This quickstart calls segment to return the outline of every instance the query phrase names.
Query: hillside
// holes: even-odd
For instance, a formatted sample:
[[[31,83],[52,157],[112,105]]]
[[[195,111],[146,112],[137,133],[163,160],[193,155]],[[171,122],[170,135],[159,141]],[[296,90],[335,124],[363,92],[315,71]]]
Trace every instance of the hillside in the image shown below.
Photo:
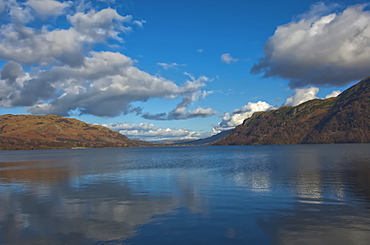
[[[223,131],[217,134],[207,138],[196,140],[186,142],[187,145],[208,145],[213,143],[227,135],[227,134],[231,132],[231,130],[225,130],[227,131]]]
[[[156,141],[152,141],[150,142],[154,143],[167,146],[170,145],[187,145],[187,142],[191,142],[195,140],[196,139],[175,139],[173,140],[168,140]]]
[[[194,146],[209,145],[215,142],[225,136],[232,131],[230,130],[225,130],[227,131],[223,131],[217,134],[206,138],[200,139],[193,139],[175,140],[159,141],[154,143],[169,146]]]
[[[249,145],[282,144],[319,143],[370,142],[370,78],[367,78],[355,85],[345,91],[336,98],[322,99],[315,99],[293,107],[283,107],[279,109],[265,112],[254,113],[252,117],[245,120],[242,125],[237,126],[231,133],[219,140],[213,145]]]
[[[361,143],[366,142],[370,142],[370,78],[368,78],[353,86],[342,93],[333,107],[306,137],[303,142],[306,143],[332,143],[357,142]]]
[[[40,116],[30,115],[4,115],[0,117],[0,150],[15,150],[38,149],[76,148],[83,147],[89,148],[110,147],[124,147],[147,146],[153,144],[137,140],[131,140],[119,133],[102,126],[89,124],[75,119],[51,115]]]

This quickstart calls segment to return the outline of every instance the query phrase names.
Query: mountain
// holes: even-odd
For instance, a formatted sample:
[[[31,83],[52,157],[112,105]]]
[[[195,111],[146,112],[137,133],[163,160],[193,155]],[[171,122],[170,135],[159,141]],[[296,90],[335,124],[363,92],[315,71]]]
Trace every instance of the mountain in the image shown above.
[[[305,143],[346,143],[344,142],[353,143],[359,143],[370,142],[370,78],[367,78],[340,94],[336,103],[320,122],[314,128],[303,141]]]
[[[170,145],[187,145],[187,142],[191,142],[197,140],[195,139],[175,139],[173,140],[164,140],[156,141],[152,141],[150,142],[154,143],[167,146]]]
[[[112,147],[127,147],[150,146],[154,144],[137,140],[131,140],[119,133],[102,126],[88,124],[79,120],[52,115],[39,116],[31,115],[4,115],[0,117],[0,150],[15,150],[38,149],[74,148],[84,147],[89,148]]]
[[[253,145],[276,144],[324,143],[336,143],[355,142],[359,143],[370,142],[370,76],[348,89],[335,98],[311,100],[297,106],[288,106],[275,110],[255,113],[241,124],[234,129],[227,135],[213,144],[215,145]]]
[[[206,145],[211,144],[222,138],[231,132],[231,130],[225,130],[227,131],[223,131],[217,134],[207,138],[196,140],[186,142],[186,145]]]
[[[208,145],[213,143],[225,136],[230,132],[231,132],[231,130],[221,131],[220,133],[207,138],[201,139],[188,139],[178,140],[174,140],[158,141],[153,143],[155,143],[163,145],[178,146],[191,146]]]

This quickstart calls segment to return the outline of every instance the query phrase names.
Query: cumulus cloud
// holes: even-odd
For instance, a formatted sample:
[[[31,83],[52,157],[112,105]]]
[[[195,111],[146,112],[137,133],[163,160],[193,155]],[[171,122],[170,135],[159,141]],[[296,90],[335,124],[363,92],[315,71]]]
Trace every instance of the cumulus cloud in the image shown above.
[[[284,106],[296,106],[310,100],[317,99],[318,99],[317,94],[319,92],[319,88],[315,87],[311,87],[309,88],[299,89],[295,89],[294,93],[293,95],[288,97],[283,105]],[[334,90],[336,91],[333,91],[325,97],[325,99],[333,97],[337,97],[341,92],[338,90]]]
[[[217,112],[210,108],[205,109],[200,107],[194,110],[187,111],[188,106],[194,102],[202,98],[204,98],[209,94],[213,92],[209,91],[203,91],[199,88],[206,86],[205,82],[209,81],[209,78],[202,76],[196,79],[188,73],[184,73],[190,77],[190,80],[187,81],[184,86],[180,88],[179,93],[183,100],[177,105],[175,109],[167,113],[163,113],[153,114],[147,112],[143,116],[143,118],[153,120],[177,120],[188,119],[198,117],[206,117],[217,114]]]
[[[77,110],[84,114],[90,114],[98,116],[116,116],[139,110],[133,110],[131,103],[137,101],[146,101],[152,98],[166,98],[170,99],[182,97],[182,102],[170,114],[166,116],[166,120],[183,119],[198,117],[203,117],[216,113],[211,109],[204,109],[200,108],[191,111],[185,112],[189,104],[208,94],[205,90],[200,92],[199,88],[205,85],[207,78],[202,77],[193,81],[187,81],[184,86],[178,86],[174,83],[161,77],[153,76],[137,68],[129,57],[119,53],[107,52],[90,52],[90,57],[84,58],[84,65],[79,67],[72,67],[67,65],[59,66],[34,74],[25,74],[18,64],[12,62],[7,64],[1,72],[4,88],[8,92],[0,98],[0,106],[27,106],[30,112],[36,114],[54,114],[66,116],[73,110]],[[18,83],[9,83],[18,79]]]
[[[62,3],[57,1],[51,0],[29,0],[26,2],[26,6],[27,5],[34,9],[41,18],[46,18],[50,16],[57,16],[63,14],[65,8],[69,6],[69,2],[64,2]]]
[[[103,124],[101,125],[111,129],[117,131],[131,139],[139,139],[147,141],[169,140],[178,139],[190,139],[199,138],[201,135],[197,132],[192,131],[185,129],[164,128],[158,127],[153,124],[147,123],[134,124],[120,123],[112,123],[108,124]]]
[[[311,88],[297,89],[295,90],[294,94],[286,99],[286,101],[283,106],[295,106],[301,104],[305,102],[313,99],[317,99],[317,97],[316,96],[319,91],[320,90],[316,87],[309,87]]]
[[[130,15],[123,16],[118,14],[116,10],[109,8],[98,11],[91,10],[87,13],[77,13],[72,16],[68,16],[69,21],[73,26],[76,31],[83,35],[84,41],[91,42],[101,42],[108,38],[117,39],[115,40],[123,41],[123,39],[118,35],[122,32],[126,33],[132,30],[132,27],[123,25],[122,23],[132,23],[132,16]]]
[[[19,4],[13,4],[6,7],[10,17],[9,23],[1,26],[0,31],[0,59],[14,61],[24,65],[34,65],[47,66],[60,63],[72,66],[82,65],[86,49],[92,45],[98,43],[105,43],[110,40],[123,41],[121,34],[132,30],[132,16],[120,16],[115,10],[109,8],[98,11],[91,10],[87,13],[78,12],[72,15],[66,16],[71,26],[67,29],[63,29],[46,27],[39,29],[26,26],[25,23],[32,20],[29,9]]]
[[[157,63],[157,65],[162,67],[164,70],[175,69],[179,67],[186,66],[186,64],[169,63],[168,63]]]
[[[359,80],[365,77],[369,76],[370,64],[370,12],[365,10],[366,5],[359,5],[351,6],[339,13],[326,14],[332,9],[326,7],[324,3],[314,5],[310,12],[300,16],[298,19],[287,24],[277,27],[274,35],[269,38],[264,48],[264,57],[258,61],[250,71],[255,74],[263,73],[265,77],[278,77],[290,80],[290,88],[304,87],[308,85],[321,86],[342,86],[352,81]]]
[[[34,19],[29,8],[23,8],[19,6],[13,2],[6,2],[5,6],[3,6],[8,8],[8,13],[10,17],[14,24],[19,26],[28,22]]]
[[[161,98],[174,96],[181,92],[183,89],[172,82],[146,73],[133,66],[133,62],[130,58],[119,53],[107,52],[90,52],[91,57],[85,58],[84,65],[80,67],[60,66],[38,73],[36,77],[26,80],[19,86],[15,86],[14,91],[9,98],[3,99],[3,103],[10,101],[13,105],[24,106],[29,106],[29,111],[36,114],[50,114],[67,115],[70,110],[80,109],[81,113],[85,113],[100,116],[116,116],[122,113],[127,113],[131,107],[130,103],[134,101],[144,101],[154,97]]]
[[[26,2],[9,1],[3,8],[8,13],[3,17],[8,22],[0,27],[0,59],[8,61],[1,70],[0,85],[0,107],[27,106],[29,112],[36,114],[56,114],[66,116],[73,112],[111,117],[128,113],[142,114],[142,108],[133,108],[132,103],[138,101],[146,101],[152,98],[165,98],[170,99],[181,98],[182,102],[167,116],[167,120],[200,117],[214,114],[213,110],[200,108],[186,112],[188,105],[210,93],[200,90],[208,79],[204,77],[186,82],[183,86],[179,86],[173,82],[161,77],[151,75],[137,68],[134,60],[118,52],[90,51],[95,44],[109,45],[109,41],[124,42],[122,35],[132,30],[132,27],[144,23],[144,21],[135,22],[130,15],[122,16],[115,9],[107,8],[97,11],[84,6],[85,12],[69,11],[70,15],[66,16],[66,29],[53,28],[52,23],[47,23],[42,29],[33,27],[32,22],[31,8],[40,14],[47,10],[52,14],[57,15],[66,7],[51,0],[30,0]],[[23,66],[30,66],[34,69],[30,72],[26,72]]]
[[[226,130],[232,129],[239,125],[243,123],[244,120],[250,117],[256,112],[270,110],[275,108],[266,102],[260,101],[259,101],[255,103],[251,102],[250,102],[242,107],[243,108],[239,109],[234,110],[231,114],[229,113],[225,113],[223,117],[221,122],[216,125],[212,130],[214,135],[215,134],[216,134]]]
[[[225,53],[221,55],[221,61],[224,63],[229,64],[233,63],[238,62],[238,59],[232,57],[230,53]]]
[[[328,98],[336,97],[341,94],[341,91],[340,90],[336,90],[326,96],[325,98],[327,99]]]
[[[11,61],[4,65],[2,71],[1,69],[1,74],[0,78],[3,80],[8,80],[9,83],[14,83],[16,79],[20,76],[24,74],[23,68],[18,63]]]

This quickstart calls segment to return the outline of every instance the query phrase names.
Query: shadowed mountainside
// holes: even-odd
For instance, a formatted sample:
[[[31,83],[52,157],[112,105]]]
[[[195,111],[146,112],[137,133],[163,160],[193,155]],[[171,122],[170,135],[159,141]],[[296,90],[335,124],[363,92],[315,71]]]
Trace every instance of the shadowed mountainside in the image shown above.
[[[359,143],[370,142],[370,77],[363,80],[340,94],[335,104],[328,112],[325,116],[306,137],[303,142],[308,143]]]
[[[207,138],[191,141],[186,142],[186,144],[191,145],[206,145],[211,144],[215,142],[225,136],[231,132],[231,130],[225,130],[227,131],[223,131],[217,134]]]
[[[361,143],[370,142],[370,78],[366,78],[357,84],[348,89],[335,98],[311,100],[297,106],[287,106],[276,110],[254,113],[252,117],[247,119],[233,130],[226,136],[213,144],[216,145],[250,145],[283,144],[318,143]]]
[[[116,147],[127,147],[150,146],[154,144],[137,140],[131,140],[119,133],[102,126],[89,124],[72,118],[65,118],[53,115],[38,116],[32,115],[4,115],[0,117],[0,150],[17,150],[40,149],[76,148],[82,147],[85,148]]]
[[[166,146],[194,146],[209,145],[215,142],[225,136],[232,131],[230,130],[225,130],[227,131],[223,131],[215,135],[205,138],[196,140],[194,139],[175,140],[171,140],[155,142],[155,143],[160,144]]]

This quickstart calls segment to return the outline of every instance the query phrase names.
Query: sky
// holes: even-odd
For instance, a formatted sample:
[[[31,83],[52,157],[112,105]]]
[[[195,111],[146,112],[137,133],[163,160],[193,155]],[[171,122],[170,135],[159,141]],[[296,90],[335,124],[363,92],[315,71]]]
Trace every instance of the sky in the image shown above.
[[[240,0],[223,1],[219,0],[156,0],[61,1],[49,0],[0,0],[0,115],[11,114],[58,115],[75,118],[90,123],[106,126],[131,138],[150,141],[197,138],[204,138],[235,127],[255,112],[276,109],[282,106],[294,106],[311,99],[333,97],[364,78],[370,75],[370,9],[366,1],[343,0],[339,1],[282,1],[262,0],[258,1]]]

